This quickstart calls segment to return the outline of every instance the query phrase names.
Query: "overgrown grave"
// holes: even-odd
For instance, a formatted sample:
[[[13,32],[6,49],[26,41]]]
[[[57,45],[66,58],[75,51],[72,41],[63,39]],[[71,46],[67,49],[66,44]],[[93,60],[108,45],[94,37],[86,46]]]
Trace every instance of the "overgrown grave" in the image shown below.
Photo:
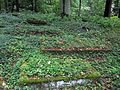
[[[95,50],[91,51],[87,51],[87,52],[83,50],[84,51],[77,51],[77,53],[79,56],[84,58],[84,61],[90,62],[90,63],[95,69],[101,73],[101,77],[96,79],[95,78],[91,81],[93,81],[93,84],[97,85],[95,86],[97,87],[99,81],[99,86],[100,84],[102,88],[112,89],[120,86],[117,85],[116,87],[115,83],[116,81],[116,83],[119,82],[120,78],[118,77],[120,77],[119,72],[120,72],[117,66],[117,64],[119,65],[119,63],[118,63],[114,63],[114,65],[114,67],[113,64],[112,62],[116,62],[115,58],[111,58],[114,57],[114,50],[108,50],[107,52],[103,50],[104,51],[100,50],[102,51],[93,51]],[[69,51],[59,50],[61,51],[56,50],[50,51],[45,50],[45,52],[52,52],[50,53],[54,54],[58,53],[56,56],[60,54],[60,57],[64,57],[62,55],[62,53],[64,53],[68,54],[72,56],[73,53],[76,53],[76,51],[73,52],[72,50],[72,52],[68,50]],[[112,65],[113,67],[110,67],[109,65],[104,66],[106,65],[103,64],[108,63]],[[89,53],[89,55],[88,55],[85,53]],[[112,70],[113,74],[109,72],[111,72]],[[117,58],[116,58],[117,60],[119,59]],[[84,55],[85,57],[82,56]],[[100,70],[101,67],[101,72]],[[117,52],[119,52],[118,50]],[[92,56],[93,55],[95,56]]]
[[[109,52],[112,50],[103,46],[106,46],[106,43],[105,45],[103,40],[102,43],[100,40],[100,42],[96,40],[94,43],[95,38],[90,44],[91,44],[88,48],[82,47],[85,46],[81,44],[84,43],[85,45],[89,45],[89,43],[85,43],[90,41],[88,40],[87,42],[87,39],[83,39],[83,41],[86,40],[86,42],[82,42],[77,39],[76,41],[72,35],[72,39],[70,35],[63,36],[65,35],[60,36],[56,36],[52,35],[54,36],[43,35],[40,39],[40,41],[42,45],[41,46],[40,45],[41,49],[39,49],[44,51],[46,48],[46,52],[48,48],[49,49],[54,48],[53,52],[59,52],[57,51],[63,52],[65,51],[66,52],[72,51],[72,52],[76,51],[74,52],[78,51],[77,52],[81,51],[85,52],[83,51],[88,52],[88,51],[92,52],[90,51],[95,52]],[[69,79],[66,75],[66,79],[65,76],[63,79],[62,76],[59,80],[58,78],[56,79],[55,77],[53,78],[49,76],[41,78],[41,77],[35,74],[35,76],[33,75],[34,76],[30,75],[26,75],[25,71],[24,73],[23,71],[21,76],[25,76],[20,78],[22,84],[31,84],[43,82],[57,81],[62,80],[68,79],[69,80],[73,79],[74,81],[74,78],[69,77]],[[24,68],[29,68],[29,66],[30,62],[28,60],[26,63],[25,61],[25,65],[23,62],[23,69],[20,70],[24,70]],[[70,38],[71,41],[74,41],[72,42],[68,42],[68,43],[64,40],[62,36]],[[74,46],[75,45],[79,45],[76,47],[71,47],[68,45]],[[60,50],[56,51],[55,49],[57,48],[62,50]],[[49,56],[49,59],[52,59],[55,60],[53,59],[57,57],[51,58]],[[62,58],[62,59],[57,58],[60,60],[66,60]],[[93,73],[94,72],[98,72],[94,69],[92,69],[96,71],[91,72]],[[99,61],[98,58],[99,57],[95,58]],[[80,58],[79,61],[80,62],[82,62]],[[100,76],[98,75],[99,76],[96,76],[93,78],[97,77],[96,78]],[[102,46],[98,47],[100,45],[102,44]],[[62,48],[59,47],[63,46],[62,49],[61,49]],[[79,46],[82,46],[80,49]],[[47,60],[47,58],[43,59],[46,60]],[[71,60],[69,57],[68,60]],[[77,59],[72,59],[75,60],[79,60]],[[77,76],[73,76],[71,77],[75,77]],[[99,45],[98,44],[97,42],[99,42]],[[80,78],[82,78],[81,76]],[[64,45],[65,44],[67,45]],[[96,47],[93,47],[94,46]],[[70,48],[67,48],[68,47]],[[99,58],[100,60],[100,57]],[[48,62],[49,64],[49,61]]]
[[[40,73],[39,71],[33,72],[33,76],[28,73],[29,72],[24,72],[24,70],[25,70],[29,71],[30,67],[29,69],[30,63],[31,63],[34,61],[30,62],[32,61],[24,62],[21,66],[21,75],[20,80],[21,84],[30,84],[48,82],[67,81],[65,82],[73,80],[86,79],[96,78],[100,76],[100,73],[95,70],[89,63],[82,61],[78,59],[69,59],[65,58],[67,59],[51,58],[46,56],[46,59],[42,58],[41,59],[41,60],[39,58],[39,61],[36,59],[37,60],[36,65],[36,66],[40,64],[37,63],[41,62],[42,65],[43,64],[45,63],[42,63],[43,61],[41,61],[42,59],[46,60],[43,62],[48,62],[42,67],[41,67],[42,72],[44,72],[45,74],[44,69],[46,72],[45,77],[44,75],[39,75]],[[43,68],[44,68],[43,71],[42,69]],[[76,68],[77,70],[74,69]],[[42,57],[44,57],[43,55]],[[37,67],[36,68],[37,70]],[[35,73],[37,74],[34,74]],[[75,73],[77,74],[74,74]]]
[[[26,72],[23,72],[21,73],[21,77],[20,77],[21,84],[34,84],[34,83],[51,82],[51,81],[61,81],[61,80],[64,80],[64,81],[75,80],[77,79],[87,78],[90,79],[90,78],[97,78],[100,77],[100,73],[94,69],[93,67],[91,67],[91,65],[89,65],[89,63],[85,61],[82,61],[81,59],[70,59],[70,58],[66,58],[65,60],[64,58],[60,59],[61,58],[55,57],[54,58],[51,56],[51,57],[47,57],[47,55],[44,57],[44,55],[43,56],[41,56],[41,59],[43,62],[45,60],[48,60],[44,62],[48,62],[46,64],[48,64],[48,66],[45,67],[48,68],[48,71],[49,69],[53,69],[54,70],[52,67],[49,66],[49,64],[53,64],[51,62],[54,61],[54,64],[56,65],[55,63],[56,60],[58,60],[59,62],[56,62],[57,63],[59,64],[57,65],[57,69],[55,69],[57,74],[57,70],[60,70],[59,65],[61,65],[61,63],[63,62],[63,59],[64,61],[68,61],[68,62],[66,62],[66,64],[64,62],[63,64],[62,67],[64,67],[64,65],[67,65],[68,64],[69,65],[68,62],[72,65],[73,65],[72,67],[80,68],[81,67],[81,69],[77,69],[79,74],[78,76],[74,76],[74,75],[72,77],[68,75],[69,76],[65,75],[65,76],[55,76],[53,77],[51,75],[49,76],[49,73],[48,76],[45,77],[45,76],[41,77],[40,76],[35,74],[35,75],[33,74],[33,76],[32,75],[28,75]],[[21,65],[21,68],[22,68],[21,70],[27,69],[29,71],[30,68],[28,67],[31,66],[30,63],[34,64],[32,62],[28,61],[23,63],[23,64]],[[89,71],[85,73],[78,70],[82,70],[82,67],[81,67],[82,64],[81,63],[85,64],[85,63],[88,64],[88,66],[90,66],[88,69],[86,68],[87,71]],[[36,57],[36,60],[33,61],[36,61],[37,60],[36,65],[37,65],[37,64],[40,61],[40,59],[38,61]],[[99,52],[101,50],[102,51],[101,49],[100,50],[97,48],[95,50]],[[65,69],[70,68],[71,66],[66,67]],[[43,41],[47,39],[42,38],[42,41]],[[79,62],[80,65],[78,65],[76,66],[76,64]],[[105,49],[102,50],[106,52],[107,50]],[[75,62],[74,64],[72,64],[72,62]],[[88,51],[92,49],[88,49]],[[62,61],[61,63],[59,63],[60,61]],[[68,72],[65,70],[64,72]],[[55,72],[51,72],[51,74]],[[74,68],[73,69],[72,71],[74,71]],[[91,70],[90,70],[90,67],[91,67]],[[45,58],[45,59],[42,58]],[[83,65],[86,66],[86,65]],[[72,61],[70,62],[70,61]],[[76,62],[76,61],[78,61]],[[41,63],[41,64],[43,64]],[[37,71],[37,72],[39,72]],[[61,72],[59,71],[59,72]],[[90,71],[90,73],[89,72]],[[84,75],[86,75],[84,76]],[[24,76],[22,77],[22,76]],[[44,40],[43,39],[44,39]],[[69,51],[69,50],[68,50]],[[79,51],[79,50],[78,50]],[[109,50],[108,51],[109,51]],[[54,52],[54,51],[53,51]],[[67,52],[67,51],[66,51]],[[37,54],[37,53],[36,53]],[[46,57],[46,58],[45,57]],[[48,59],[49,58],[49,59]],[[43,60],[42,59],[43,59]],[[75,65],[74,64],[75,64]],[[42,67],[41,68],[42,68]],[[56,68],[56,67],[55,67]],[[36,68],[37,69],[37,68]],[[72,68],[71,68],[72,69]],[[69,72],[70,73],[70,72]],[[47,75],[47,74],[46,74]],[[92,74],[93,74],[93,75]],[[79,75],[80,75],[80,76]],[[82,76],[81,75],[82,75]],[[90,76],[90,77],[89,77]]]

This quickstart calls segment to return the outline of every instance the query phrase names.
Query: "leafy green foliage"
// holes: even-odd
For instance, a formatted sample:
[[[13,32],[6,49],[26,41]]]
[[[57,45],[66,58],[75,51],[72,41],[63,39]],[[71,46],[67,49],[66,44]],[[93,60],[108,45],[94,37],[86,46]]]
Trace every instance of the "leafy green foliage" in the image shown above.
[[[40,77],[44,77],[49,76],[51,77],[56,76],[71,76],[75,75],[79,74],[78,75],[82,72],[87,72],[90,70],[87,68],[90,68],[89,64],[86,63],[81,61],[80,59],[76,60],[78,59],[67,59],[51,58],[46,56],[48,55],[45,55],[45,56],[41,54],[40,56],[39,52],[36,52],[32,53],[26,53],[28,54],[24,56],[23,60],[25,57],[26,56],[32,56],[28,58],[29,59],[22,64],[24,65],[21,65],[20,70],[21,68],[21,72],[25,72],[28,76],[32,76],[36,75]]]
[[[1,14],[0,17],[0,30],[0,60],[4,61],[4,64],[0,64],[0,71],[1,69],[0,75],[3,76],[9,87],[14,87],[14,86],[19,84],[19,79],[21,75],[35,76],[44,77],[63,75],[64,76],[71,76],[75,74],[79,74],[80,72],[84,72],[86,73],[90,71],[87,68],[92,66],[99,72],[104,76],[105,75],[111,76],[116,73],[119,74],[119,69],[120,71],[119,64],[120,66],[119,60],[120,58],[118,50],[120,50],[120,42],[119,44],[120,36],[119,30],[120,24],[119,26],[119,21],[120,20],[115,17],[113,17],[109,19],[96,16],[92,17],[88,17],[86,18],[82,16],[82,17],[71,16],[71,17],[62,19],[54,14],[42,14],[38,13],[34,14],[30,12],[22,12],[17,17],[10,15],[9,14],[5,16]],[[94,52],[70,53],[61,53],[63,54],[57,53],[50,53],[46,52],[46,53],[41,50],[41,48],[46,48],[49,47],[58,47],[62,48],[73,47],[106,47],[112,49],[111,53],[105,52],[106,53],[98,52]],[[47,25],[31,25],[26,22],[26,20],[30,18],[34,18],[39,19],[46,20],[50,23]],[[96,58],[98,57],[103,57],[104,61],[100,61],[99,58],[97,60],[99,61],[87,62],[86,64],[87,59]],[[119,80],[119,76],[117,77],[115,76],[116,81],[113,80],[113,83],[118,85],[117,87],[119,87],[118,82]],[[51,34],[47,33],[43,33],[41,34],[37,32],[42,32],[44,32],[42,31],[48,31],[53,33]],[[38,33],[32,33],[34,32],[32,31],[36,32]],[[109,78],[112,80],[113,76],[112,78]],[[85,22],[83,21],[88,20]],[[95,87],[94,84],[93,87]]]

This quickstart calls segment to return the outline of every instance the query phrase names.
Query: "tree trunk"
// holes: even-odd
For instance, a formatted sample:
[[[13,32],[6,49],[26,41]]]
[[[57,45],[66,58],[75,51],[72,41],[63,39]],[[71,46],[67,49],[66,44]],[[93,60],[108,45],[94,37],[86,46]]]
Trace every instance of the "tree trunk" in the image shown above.
[[[32,0],[31,3],[31,10],[34,11],[34,0]]]
[[[0,0],[0,12],[2,8],[2,1]]]
[[[33,0],[33,9],[31,9],[35,12],[37,12],[37,0]]]
[[[19,8],[20,4],[19,6],[19,0],[17,0],[15,1],[16,7],[16,12],[19,12]]]
[[[2,8],[1,2],[0,5],[0,12]]]
[[[120,18],[120,7],[119,10],[118,18]]]
[[[37,0],[32,0],[32,11],[37,12]]]
[[[14,10],[14,7],[15,3],[13,0],[11,3],[12,7],[11,5],[11,12],[15,11]]]
[[[81,10],[81,0],[79,0],[79,7],[78,16],[80,16]]]
[[[20,8],[19,1],[20,0],[13,0],[11,3],[12,6],[11,11],[12,13],[14,10],[14,5],[17,13],[18,11],[19,13],[19,6]]]
[[[35,12],[37,12],[37,0],[35,0]]]
[[[71,2],[70,4],[71,0],[60,0],[61,10],[62,17],[67,16],[69,16],[71,12],[70,5],[71,7]]]
[[[104,13],[104,17],[110,17],[111,12],[112,0],[106,0],[106,4]]]

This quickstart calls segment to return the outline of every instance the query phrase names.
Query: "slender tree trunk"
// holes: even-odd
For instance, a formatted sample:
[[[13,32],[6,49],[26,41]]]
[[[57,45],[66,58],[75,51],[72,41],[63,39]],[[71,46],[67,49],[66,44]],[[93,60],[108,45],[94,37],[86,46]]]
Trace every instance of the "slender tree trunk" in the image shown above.
[[[118,18],[120,18],[120,7],[119,10]]]
[[[2,7],[1,3],[2,4],[1,2],[0,5],[0,12],[2,8]]]
[[[61,14],[62,18],[66,15],[65,12],[65,0],[60,0],[61,10]]]
[[[63,0],[62,5],[63,3],[63,8],[62,6],[63,10],[63,15],[65,15],[65,0]]]
[[[12,5],[11,8],[11,12],[15,11],[14,10],[15,1],[12,1],[11,4]]]
[[[104,13],[104,17],[110,17],[111,12],[112,0],[106,0],[106,4]]]
[[[35,0],[35,12],[37,12],[37,0]]]
[[[32,0],[31,3],[32,7],[31,8],[32,11],[34,11],[34,0]]]
[[[70,15],[71,11],[71,2],[70,4],[71,0],[65,0],[65,13],[68,15]]]
[[[80,16],[81,10],[81,0],[79,0],[79,7],[78,16]]]
[[[33,0],[33,11],[36,12],[37,12],[37,0]]]
[[[37,0],[32,0],[32,4],[31,2],[32,6],[32,11],[37,12]]]
[[[2,8],[2,4],[3,4],[1,0],[0,2],[0,11]]]
[[[19,8],[20,4],[19,6],[19,0],[17,0],[15,1],[16,7],[16,12],[19,12]]]
[[[61,13],[62,17],[67,16],[69,16],[71,11],[70,6],[71,6],[71,2],[70,4],[71,0],[60,0],[61,9]]]

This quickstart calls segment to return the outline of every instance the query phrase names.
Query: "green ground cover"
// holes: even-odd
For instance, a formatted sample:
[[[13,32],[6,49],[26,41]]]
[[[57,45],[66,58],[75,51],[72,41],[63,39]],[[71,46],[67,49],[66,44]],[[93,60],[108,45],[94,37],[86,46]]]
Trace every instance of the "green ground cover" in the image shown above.
[[[119,59],[120,61],[120,23],[119,19],[113,17],[109,19],[96,16],[94,17],[87,17],[87,19],[84,17],[80,17],[80,18],[72,16],[71,17],[62,19],[54,14],[40,14],[38,13],[36,14],[24,12],[19,14],[17,15],[19,16],[14,16],[11,14],[1,14],[0,17],[0,72],[0,76],[2,76],[9,86],[8,87],[15,86],[13,85],[18,85],[20,82],[26,80],[24,79],[29,80],[28,77],[32,77],[36,76],[39,78],[47,78],[60,76],[65,77],[73,77],[74,75],[84,74],[81,78],[87,78],[89,73],[96,73],[95,76],[93,75],[90,77],[99,77],[101,73],[101,77],[106,76],[114,76],[109,78],[112,83],[112,87],[115,88],[115,89],[119,87],[119,83],[120,65]],[[73,48],[71,47],[82,48],[107,48],[112,50],[113,51],[105,52],[95,52],[91,51],[87,52],[71,52],[73,53],[67,52],[51,52],[53,53],[41,51],[44,48]],[[47,20],[48,24],[46,25],[38,25],[28,24],[26,20],[33,18],[44,20]],[[101,87],[101,82],[98,87]],[[93,87],[97,87],[96,86],[93,85]],[[39,82],[39,80],[35,81]],[[47,79],[50,80],[52,79]]]

